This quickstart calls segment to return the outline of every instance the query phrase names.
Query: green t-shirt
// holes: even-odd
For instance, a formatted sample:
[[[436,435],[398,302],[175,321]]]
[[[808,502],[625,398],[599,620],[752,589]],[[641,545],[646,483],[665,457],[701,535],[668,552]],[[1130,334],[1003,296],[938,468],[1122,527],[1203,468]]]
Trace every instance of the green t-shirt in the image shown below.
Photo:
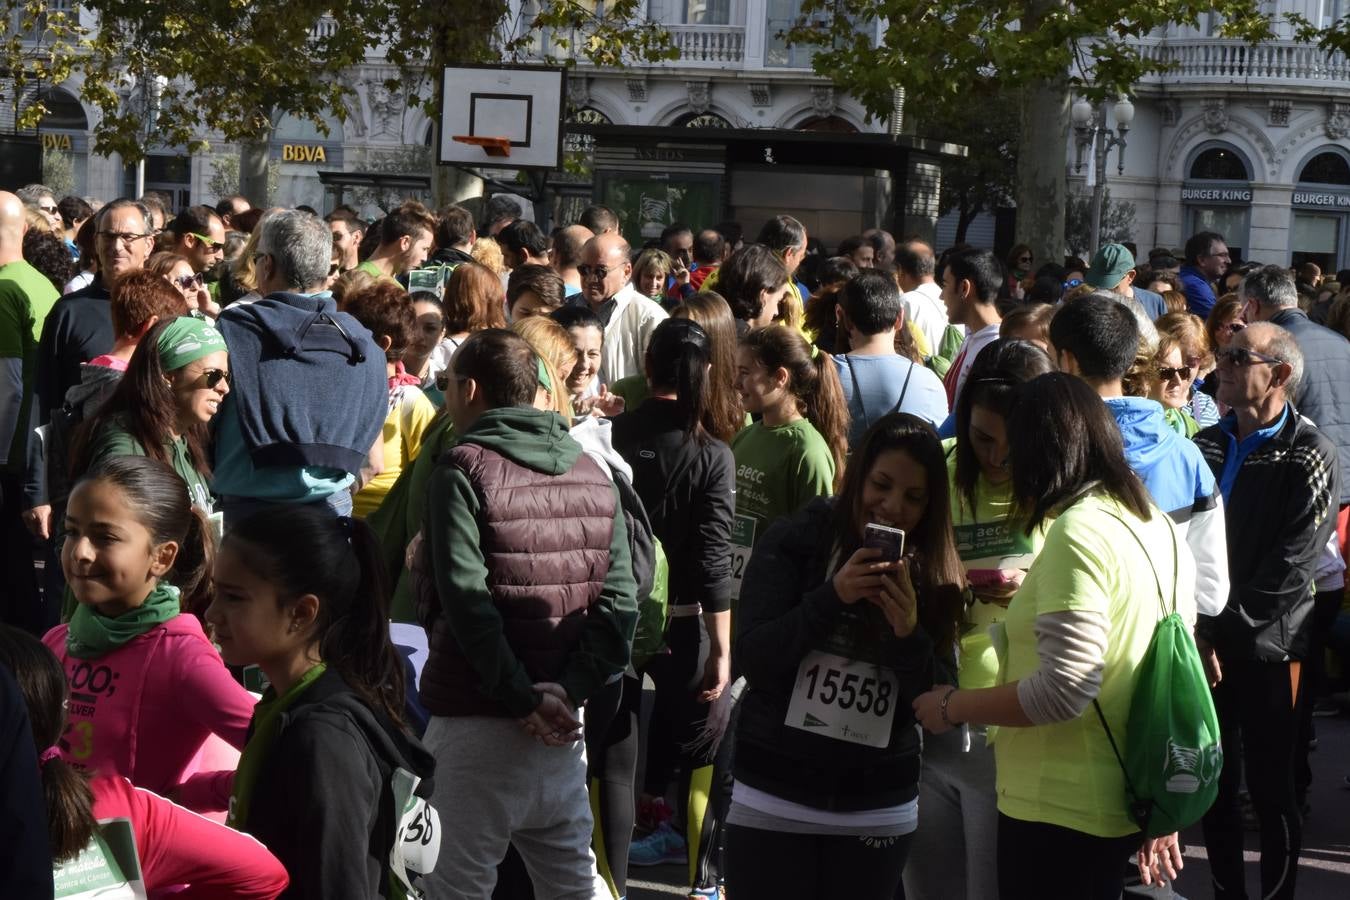
[[[650,391],[645,375],[630,375],[608,385],[608,391],[624,398],[626,411],[636,410],[650,395]]]
[[[1014,506],[1011,481],[995,486],[982,474],[978,477],[975,494],[976,507],[972,509],[956,485],[955,472],[956,466],[955,439],[947,439],[943,444],[948,463],[951,514],[959,555],[968,574],[986,570],[1029,569],[1042,543],[1043,529],[1029,537],[1015,523],[1009,524],[1008,517]],[[990,627],[1004,619],[1005,608],[997,604],[976,599],[968,611],[966,624],[960,639],[958,665],[960,687],[970,689],[992,687],[996,682],[998,662],[990,635]]]
[[[212,498],[207,484],[201,473],[193,465],[186,439],[180,437],[165,443],[173,469],[187,485],[191,502],[209,516],[213,511]],[[109,422],[102,426],[91,448],[90,468],[105,459],[122,456],[147,456],[144,448],[119,422]]]
[[[1178,610],[1187,622],[1195,622],[1194,561],[1189,553],[1177,553],[1180,573],[1171,572],[1177,533],[1169,517],[1154,508],[1152,519],[1144,523],[1110,497],[1091,493],[1063,512],[1047,530],[1041,551],[1007,610],[1002,629],[996,626],[994,639],[1000,658],[999,685],[1030,677],[1043,666],[1037,651],[1036,623],[1039,616],[1069,610],[1094,612],[1107,618],[1109,636],[1097,700],[1120,747],[1127,743],[1127,720],[1138,669],[1163,611],[1157,581],[1169,589],[1177,579]],[[1100,837],[1123,837],[1139,830],[1128,816],[1123,775],[1095,711],[1090,707],[1075,719],[1047,725],[992,728],[996,758],[998,809],[1007,816],[1026,821],[1051,823]],[[1140,540],[1127,534],[1121,518]]]
[[[0,446],[0,459],[9,471],[22,471],[25,465],[29,419],[35,388],[37,346],[45,317],[59,298],[59,293],[49,280],[26,261],[18,260],[0,267],[0,366],[6,370],[0,373],[0,403],[0,441],[8,439],[6,446]],[[17,382],[12,390],[7,382]]]
[[[784,425],[769,427],[760,422],[743,429],[730,441],[737,470],[736,525],[733,530],[733,541],[739,543],[742,530],[748,526],[753,530],[749,538],[751,547],[774,520],[795,513],[813,498],[832,495],[835,465],[830,449],[809,420],[804,418]]]

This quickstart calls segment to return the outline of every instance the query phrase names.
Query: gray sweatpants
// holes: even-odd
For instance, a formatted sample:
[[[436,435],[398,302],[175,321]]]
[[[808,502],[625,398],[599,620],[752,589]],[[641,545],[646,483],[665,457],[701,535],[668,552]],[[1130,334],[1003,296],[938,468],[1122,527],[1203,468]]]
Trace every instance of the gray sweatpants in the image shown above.
[[[442,838],[435,871],[422,882],[429,900],[489,900],[497,879],[497,867],[513,842],[530,875],[537,900],[588,900],[610,896],[599,876],[590,846],[593,822],[587,791],[584,743],[580,741],[567,747],[549,747],[526,733],[516,719],[485,717],[432,717],[423,742],[436,759],[435,786],[432,802],[440,817]]]
[[[938,736],[925,732],[919,793],[918,826],[912,840],[903,879],[907,900],[981,900],[998,896],[997,863],[997,816],[994,750],[985,745],[984,735],[973,734],[971,751],[961,751],[961,733],[959,729]]]

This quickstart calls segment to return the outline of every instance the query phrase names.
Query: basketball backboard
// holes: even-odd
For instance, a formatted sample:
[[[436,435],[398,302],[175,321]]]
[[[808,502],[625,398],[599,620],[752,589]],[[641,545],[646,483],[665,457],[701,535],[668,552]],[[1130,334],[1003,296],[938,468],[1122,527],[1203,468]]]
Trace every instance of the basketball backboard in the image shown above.
[[[558,169],[561,165],[562,110],[565,73],[561,67],[529,66],[449,66],[443,72],[443,97],[438,144],[439,164],[520,169]]]

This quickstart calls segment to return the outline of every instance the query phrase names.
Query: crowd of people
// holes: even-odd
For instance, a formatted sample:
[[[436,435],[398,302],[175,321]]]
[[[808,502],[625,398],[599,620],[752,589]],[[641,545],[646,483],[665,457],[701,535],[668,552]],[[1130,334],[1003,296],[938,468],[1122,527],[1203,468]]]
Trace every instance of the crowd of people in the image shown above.
[[[547,233],[508,197],[491,198],[482,214],[408,201],[370,223],[353,210],[255,209],[242,196],[172,211],[158,195],[95,204],[33,185],[0,196],[0,499],[5,595],[0,614],[0,747],[11,848],[0,882],[3,897],[65,897],[122,879],[153,896],[344,898],[626,897],[630,867],[685,863],[689,898],[1101,898],[1180,877],[1179,834],[1157,834],[1119,750],[1148,713],[1135,699],[1161,618],[1177,615],[1219,725],[1215,747],[1172,746],[1157,764],[1171,789],[1214,796],[1198,819],[1216,897],[1245,897],[1244,829],[1260,831],[1260,896],[1294,897],[1316,715],[1340,710],[1350,669],[1350,612],[1343,611],[1350,473],[1350,276],[1233,260],[1221,234],[1197,233],[1179,251],[1106,244],[1090,258],[1037,263],[1026,244],[1007,255],[873,230],[843,240],[833,256],[793,216],[774,216],[751,239],[739,223],[670,227],[643,247],[630,246],[613,211],[598,205]]]

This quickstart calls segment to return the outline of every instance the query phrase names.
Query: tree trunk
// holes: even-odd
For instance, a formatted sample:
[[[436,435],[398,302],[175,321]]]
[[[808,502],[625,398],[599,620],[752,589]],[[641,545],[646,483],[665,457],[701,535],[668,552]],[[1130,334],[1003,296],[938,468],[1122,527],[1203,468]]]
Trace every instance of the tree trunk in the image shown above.
[[[1067,184],[1065,158],[1070,122],[1070,96],[1066,80],[1060,79],[1029,84],[1021,91],[1016,201],[1017,207],[1016,239],[1031,246],[1037,263],[1061,262],[1064,255],[1065,206],[1067,201]],[[1065,5],[1066,0],[1028,0],[1022,27],[1029,30],[1035,28],[1047,12]]]
[[[974,220],[982,210],[978,204],[972,209],[963,203],[958,208],[958,219],[953,244],[958,245],[965,243],[968,229]]]
[[[241,142],[239,146],[240,171],[239,184],[239,191],[254,207],[267,208],[271,203],[269,184],[269,149],[271,134],[271,127],[267,132],[250,141]]]

